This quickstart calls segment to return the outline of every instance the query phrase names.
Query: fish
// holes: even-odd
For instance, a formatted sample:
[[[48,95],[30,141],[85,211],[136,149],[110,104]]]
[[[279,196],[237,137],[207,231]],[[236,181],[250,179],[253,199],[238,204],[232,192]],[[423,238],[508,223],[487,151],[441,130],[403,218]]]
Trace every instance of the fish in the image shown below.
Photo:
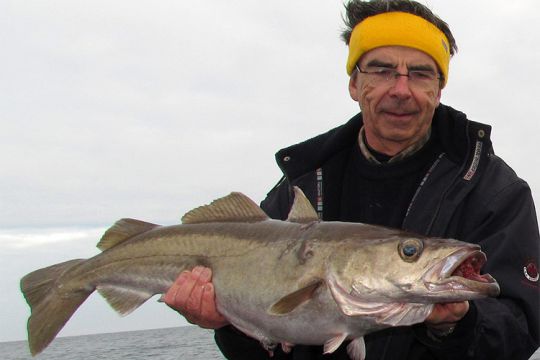
[[[127,315],[155,295],[165,293],[181,272],[199,266],[212,268],[217,310],[236,328],[259,341],[271,355],[279,344],[287,353],[295,345],[324,345],[324,353],[333,353],[345,340],[350,341],[347,350],[352,360],[362,360],[365,356],[364,335],[389,327],[410,325],[423,322],[437,303],[454,302],[498,296],[500,290],[497,281],[488,274],[481,274],[481,269],[487,260],[479,245],[448,239],[426,237],[395,229],[368,224],[320,220],[312,205],[299,188],[294,187],[294,203],[285,221],[270,219],[264,211],[246,195],[235,192],[187,212],[182,218],[181,224],[163,226],[128,218],[121,219],[105,232],[97,245],[102,252],[88,259],[74,259],[31,272],[21,279],[21,290],[31,310],[27,325],[29,349],[33,356],[43,351],[52,341],[82,303],[96,290],[120,315]]]

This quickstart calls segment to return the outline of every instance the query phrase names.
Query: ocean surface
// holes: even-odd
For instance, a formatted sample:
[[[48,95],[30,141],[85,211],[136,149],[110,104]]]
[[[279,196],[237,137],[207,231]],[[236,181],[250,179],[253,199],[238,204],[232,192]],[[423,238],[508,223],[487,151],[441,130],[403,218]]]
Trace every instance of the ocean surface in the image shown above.
[[[213,339],[213,331],[201,329],[194,326],[138,331],[56,338],[41,354],[34,358],[30,354],[26,341],[6,342],[0,343],[0,360],[96,360],[100,359],[107,360],[140,360],[144,359],[161,360],[221,360],[225,359],[218,350]]]
[[[221,360],[225,359],[218,350],[213,339],[213,332],[193,326],[163,329],[138,331],[56,338],[43,353],[34,358],[30,355],[26,341],[6,342],[0,343],[0,360],[96,360],[100,359],[107,360],[140,360],[144,359],[161,360]],[[540,360],[540,349],[532,356],[529,360]]]

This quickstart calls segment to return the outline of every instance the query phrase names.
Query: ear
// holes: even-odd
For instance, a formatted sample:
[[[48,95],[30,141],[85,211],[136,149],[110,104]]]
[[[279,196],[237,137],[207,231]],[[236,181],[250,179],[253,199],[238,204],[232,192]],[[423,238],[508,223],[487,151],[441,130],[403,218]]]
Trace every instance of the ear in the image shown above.
[[[358,78],[357,73],[358,72],[354,71],[349,80],[349,92],[350,96],[353,100],[357,102],[359,101],[358,90],[359,89],[357,83]]]

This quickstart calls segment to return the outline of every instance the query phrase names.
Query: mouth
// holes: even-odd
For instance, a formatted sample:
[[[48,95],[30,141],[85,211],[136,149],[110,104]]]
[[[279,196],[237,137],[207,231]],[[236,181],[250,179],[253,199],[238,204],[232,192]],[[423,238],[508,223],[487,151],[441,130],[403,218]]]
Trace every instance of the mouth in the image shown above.
[[[414,116],[417,113],[413,112],[391,111],[384,111],[384,112],[387,116],[400,119],[407,118]]]
[[[418,114],[418,110],[413,108],[408,108],[396,106],[389,106],[387,107],[381,107],[380,111],[388,116],[396,117],[400,118],[401,117],[409,117]]]
[[[388,109],[383,111],[386,112],[388,114],[396,116],[406,116],[415,114],[418,112],[411,110],[394,110]]]
[[[500,291],[499,286],[494,278],[490,275],[480,273],[482,267],[486,261],[486,256],[481,250],[466,248],[455,252],[432,267],[424,276],[424,282],[426,287],[432,292],[440,293],[445,292],[452,294],[471,292],[471,299],[489,296],[497,296]]]

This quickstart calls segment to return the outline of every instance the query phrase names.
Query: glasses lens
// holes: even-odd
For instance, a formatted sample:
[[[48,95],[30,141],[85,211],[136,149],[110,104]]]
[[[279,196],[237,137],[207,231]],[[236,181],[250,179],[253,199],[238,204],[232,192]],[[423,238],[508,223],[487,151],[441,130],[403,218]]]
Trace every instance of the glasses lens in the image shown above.
[[[418,70],[411,70],[413,71],[409,71],[409,78],[411,81],[415,81],[420,82],[427,81],[429,82],[435,80],[436,76],[434,72],[430,71]]]
[[[394,86],[399,78],[400,77],[408,77],[408,82],[411,87],[424,88],[432,86],[433,82],[438,78],[436,73],[430,70],[411,70],[406,74],[399,73],[396,69],[384,67],[369,67],[364,70],[357,66],[358,71],[366,75],[373,83]]]

